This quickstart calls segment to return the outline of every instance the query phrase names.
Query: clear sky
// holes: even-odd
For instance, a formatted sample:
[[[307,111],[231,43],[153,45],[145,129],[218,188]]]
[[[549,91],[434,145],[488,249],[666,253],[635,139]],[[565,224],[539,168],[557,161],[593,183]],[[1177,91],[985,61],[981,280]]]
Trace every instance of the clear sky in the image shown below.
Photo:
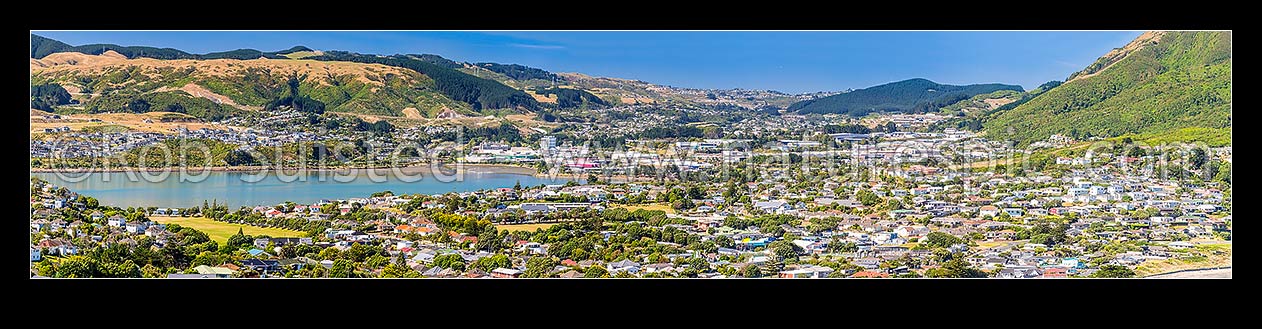
[[[434,53],[457,61],[515,63],[557,72],[576,72],[597,76],[634,79],[680,87],[768,89],[794,93],[859,88],[916,77],[951,84],[996,83],[1019,84],[1029,90],[1046,81],[1063,79],[1093,62],[1110,49],[1123,46],[1142,32],[1134,31],[1084,32],[747,32],[539,32],[380,32],[352,31],[252,32],[212,32],[32,31],[37,34],[72,44],[106,43],[176,48],[196,54],[245,48],[273,51],[301,45],[320,50],[344,50],[373,54]]]

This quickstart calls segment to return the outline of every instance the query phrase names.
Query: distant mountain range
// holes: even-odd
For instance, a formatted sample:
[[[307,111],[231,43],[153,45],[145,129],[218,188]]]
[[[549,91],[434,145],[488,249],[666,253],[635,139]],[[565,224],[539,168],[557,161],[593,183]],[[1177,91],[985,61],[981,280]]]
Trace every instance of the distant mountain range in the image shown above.
[[[76,107],[89,112],[130,111],[125,105],[135,102],[159,103],[188,111],[207,114],[207,118],[225,115],[233,109],[256,109],[287,96],[285,85],[293,74],[308,98],[317,101],[330,111],[392,116],[432,117],[445,112],[469,115],[595,108],[617,105],[668,104],[677,106],[746,109],[781,109],[794,102],[830,95],[826,93],[792,95],[773,91],[732,89],[728,90],[676,88],[634,80],[594,77],[572,73],[556,73],[517,64],[459,62],[431,54],[402,54],[386,56],[340,51],[320,51],[301,46],[270,52],[248,49],[195,55],[178,49],[104,44],[72,46],[53,39],[31,34],[31,69],[33,88],[51,84],[69,89],[82,104]],[[387,70],[377,69],[374,65],[393,67]]]
[[[262,58],[281,59],[286,54],[313,50],[302,46],[296,46],[286,50],[271,52],[264,52],[252,49],[240,49],[231,51],[202,54],[191,54],[174,48],[160,48],[140,46],[122,46],[111,44],[93,44],[77,46],[72,46],[56,40],[31,34],[31,58],[39,59],[54,53],[65,52],[75,52],[93,55],[100,55],[111,50],[129,58],[136,58],[141,57],[159,59],[237,59],[244,60]]]
[[[792,104],[787,110],[804,114],[817,113],[829,113],[861,116],[871,112],[927,112],[936,111],[940,108],[971,98],[976,95],[992,93],[1000,90],[1023,91],[1022,86],[998,84],[978,84],[961,86],[941,84],[922,78],[915,78],[852,91],[812,100],[806,100]]]
[[[1011,109],[992,113],[982,122],[988,137],[1027,143],[1044,139],[1054,134],[1070,135],[1080,139],[1129,135],[1163,141],[1201,141],[1216,145],[1231,144],[1231,32],[1166,32],[1147,32],[1122,48],[1114,49],[1083,70],[1070,76],[1067,81],[1025,101]]]

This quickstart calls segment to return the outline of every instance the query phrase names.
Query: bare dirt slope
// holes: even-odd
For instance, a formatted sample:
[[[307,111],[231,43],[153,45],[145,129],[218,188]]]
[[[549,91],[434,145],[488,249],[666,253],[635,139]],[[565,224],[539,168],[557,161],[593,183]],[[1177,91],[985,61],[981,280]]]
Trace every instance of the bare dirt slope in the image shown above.
[[[189,83],[179,88],[161,87],[152,92],[161,92],[173,90],[181,90],[195,97],[205,98],[220,104],[231,106],[239,109],[254,110],[258,110],[258,107],[251,107],[238,104],[229,97],[215,93],[199,85],[193,83]],[[79,89],[78,87],[71,85],[67,85],[67,91],[71,88]]]
[[[990,98],[983,101],[989,106],[989,109],[994,109],[1007,104],[1011,103],[1015,101],[1015,99],[1003,98]]]
[[[407,107],[402,110],[402,111],[406,118],[413,119],[423,119],[424,117],[419,111],[419,110],[413,107]]]

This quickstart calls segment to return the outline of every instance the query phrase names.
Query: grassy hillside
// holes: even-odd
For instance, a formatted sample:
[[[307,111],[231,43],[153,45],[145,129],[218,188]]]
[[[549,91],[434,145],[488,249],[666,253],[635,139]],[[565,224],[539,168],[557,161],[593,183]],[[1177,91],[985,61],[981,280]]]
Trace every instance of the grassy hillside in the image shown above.
[[[986,94],[1002,90],[1023,91],[1021,86],[997,84],[980,84],[960,86],[939,84],[929,80],[917,78],[876,86],[812,100],[807,100],[792,104],[787,110],[802,113],[834,113],[861,116],[871,112],[889,111],[908,112],[922,112],[934,110],[980,94]]]
[[[426,75],[432,79],[436,90],[449,98],[470,104],[475,111],[499,109],[517,109],[534,110],[538,108],[538,103],[534,98],[519,90],[514,89],[496,81],[476,77],[454,69],[406,55],[383,56],[369,55],[338,51],[330,51],[321,56],[309,57],[313,59],[327,61],[341,61],[378,64],[407,69]]]
[[[1021,97],[1022,93],[1014,90],[1002,90],[994,92],[976,95],[972,97],[947,106],[940,109],[946,114],[955,114],[961,112],[969,112],[990,110],[1017,100]]]
[[[477,63],[473,65],[495,72],[516,80],[529,80],[533,79],[548,80],[554,79],[555,75],[547,71],[541,69],[529,67],[517,64],[482,63]]]
[[[983,124],[989,138],[1015,140],[1023,144],[1044,139],[1053,134],[1067,134],[1077,138],[1110,137],[1131,134],[1148,136],[1179,132],[1194,141],[1203,136],[1213,136],[1212,141],[1230,144],[1231,112],[1231,36],[1229,32],[1158,32],[1145,35],[1123,48],[1110,53],[1082,72],[1074,74],[1070,80],[1011,109],[993,114]],[[1206,133],[1207,130],[1224,130],[1227,138],[1222,138],[1223,133]]]
[[[597,96],[611,104],[635,105],[640,104],[655,104],[672,102],[685,102],[686,100],[676,95],[672,95],[663,88],[658,88],[654,85],[643,81],[602,77],[595,77],[577,73],[558,73],[559,81],[563,83],[562,87],[581,89]]]
[[[138,100],[148,102],[153,110],[165,109],[169,104],[178,104],[187,113],[206,119],[214,119],[233,110],[258,108],[284,95],[288,88],[286,83],[291,76],[300,77],[300,93],[324,103],[327,111],[400,116],[404,108],[413,107],[428,113],[447,108],[460,112],[471,113],[469,105],[449,99],[438,92],[432,79],[415,71],[379,65],[290,59],[218,60],[188,60],[126,59],[109,52],[101,55],[90,55],[75,53],[57,53],[31,62],[31,85],[52,83],[73,91],[73,96],[82,101],[83,106],[64,109],[79,112],[137,112],[126,105]]]
[[[576,108],[590,106],[607,106],[608,104],[598,97],[592,94],[582,90],[563,88],[540,88],[533,91],[538,95],[551,96],[555,97],[557,106],[561,108]]]

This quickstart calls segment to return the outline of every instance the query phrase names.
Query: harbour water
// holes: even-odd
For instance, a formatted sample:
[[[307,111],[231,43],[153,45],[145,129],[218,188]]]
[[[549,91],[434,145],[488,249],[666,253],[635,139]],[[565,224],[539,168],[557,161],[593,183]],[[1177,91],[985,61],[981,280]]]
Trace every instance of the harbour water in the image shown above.
[[[411,177],[389,174],[372,176],[362,172],[355,175],[335,175],[328,172],[310,172],[305,175],[289,176],[273,172],[265,174],[245,172],[209,172],[201,179],[181,179],[174,173],[162,180],[145,179],[133,173],[116,172],[75,174],[31,173],[31,177],[38,177],[58,186],[63,186],[78,193],[96,198],[103,204],[125,207],[189,207],[202,205],[204,201],[217,200],[221,203],[227,202],[230,207],[279,204],[288,201],[299,203],[313,203],[322,199],[343,199],[355,197],[367,197],[376,192],[390,191],[396,194],[437,194],[509,187],[519,183],[523,186],[535,186],[543,184],[564,184],[570,179],[538,177],[532,175],[507,173],[466,172],[462,180],[442,179],[430,175]]]

